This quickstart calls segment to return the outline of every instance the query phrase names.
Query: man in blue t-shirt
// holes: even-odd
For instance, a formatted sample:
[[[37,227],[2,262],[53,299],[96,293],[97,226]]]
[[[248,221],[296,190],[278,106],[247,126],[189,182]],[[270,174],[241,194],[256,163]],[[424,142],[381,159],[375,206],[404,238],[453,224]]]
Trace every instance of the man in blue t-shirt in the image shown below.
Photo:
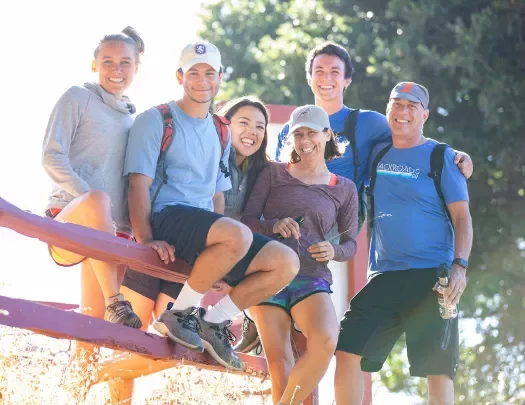
[[[443,263],[451,267],[449,287],[444,290],[445,299],[452,305],[457,304],[466,286],[466,272],[473,234],[466,180],[454,164],[455,152],[449,148],[445,150],[440,182],[443,200],[439,195],[431,173],[431,153],[438,143],[423,136],[423,125],[429,116],[427,88],[415,83],[403,82],[395,86],[391,93],[386,115],[392,134],[393,145],[388,150],[378,146],[371,155],[370,176],[375,169],[375,183],[371,181],[375,217],[373,225],[369,264],[372,275],[368,283],[352,300],[342,322],[336,354],[336,376],[335,380],[336,404],[362,404],[364,384],[361,371],[375,372],[380,370],[390,351],[401,334],[406,333],[407,351],[411,375],[428,378],[429,403],[454,404],[454,389],[453,382],[458,364],[459,350],[458,318],[441,319],[436,294],[437,268]]]
[[[221,57],[217,48],[209,42],[187,44],[181,53],[177,78],[184,91],[182,98],[168,103],[163,109],[151,108],[137,117],[130,132],[123,174],[129,175],[129,207],[131,223],[136,240],[155,249],[163,262],[174,261],[175,256],[193,265],[191,273],[177,297],[153,324],[156,330],[178,343],[190,348],[208,351],[217,362],[230,369],[244,370],[245,366],[232,349],[229,341],[231,334],[227,329],[232,319],[244,309],[268,299],[288,284],[298,272],[299,262],[295,251],[263,235],[253,234],[246,226],[235,220],[223,216],[224,204],[223,192],[231,188],[228,170],[230,139],[223,151],[213,118],[209,112],[211,102],[217,93],[222,77]],[[208,311],[198,306],[202,297],[221,278],[233,287],[230,292]],[[172,141],[159,163],[159,159],[165,126],[173,128]],[[127,277],[123,285],[146,297],[150,294],[142,285]],[[173,123],[166,122],[167,113],[173,117]]]

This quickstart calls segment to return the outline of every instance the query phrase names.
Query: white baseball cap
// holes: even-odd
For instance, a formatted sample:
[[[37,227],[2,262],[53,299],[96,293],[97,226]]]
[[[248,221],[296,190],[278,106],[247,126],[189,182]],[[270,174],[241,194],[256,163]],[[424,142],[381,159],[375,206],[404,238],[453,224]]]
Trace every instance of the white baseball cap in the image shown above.
[[[216,46],[208,42],[193,42],[185,46],[182,51],[179,60],[179,66],[185,74],[193,65],[201,63],[205,63],[211,66],[215,71],[219,72],[222,65],[220,52]]]

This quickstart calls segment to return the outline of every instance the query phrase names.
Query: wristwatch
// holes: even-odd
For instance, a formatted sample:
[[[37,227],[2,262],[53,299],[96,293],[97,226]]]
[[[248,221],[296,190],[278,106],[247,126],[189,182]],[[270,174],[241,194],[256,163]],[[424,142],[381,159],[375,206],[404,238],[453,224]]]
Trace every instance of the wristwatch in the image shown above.
[[[462,258],[455,258],[452,263],[453,264],[455,264],[465,269],[469,268],[468,267],[468,260],[466,260]]]

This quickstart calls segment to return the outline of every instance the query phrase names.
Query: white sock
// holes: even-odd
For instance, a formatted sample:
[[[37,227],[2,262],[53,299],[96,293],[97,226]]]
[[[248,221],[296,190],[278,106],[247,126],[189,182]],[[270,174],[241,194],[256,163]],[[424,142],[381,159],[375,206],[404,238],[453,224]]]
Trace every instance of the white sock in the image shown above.
[[[109,305],[119,301],[124,301],[124,297],[122,293],[121,295],[119,292],[119,294],[106,298],[106,307],[109,306]]]
[[[231,320],[242,311],[234,304],[229,295],[226,295],[205,314],[203,318],[206,321],[212,323],[221,323],[227,320]]]
[[[182,311],[190,307],[199,306],[202,298],[205,295],[196,291],[189,285],[187,281],[184,284],[184,285],[174,303],[171,309],[173,311]]]

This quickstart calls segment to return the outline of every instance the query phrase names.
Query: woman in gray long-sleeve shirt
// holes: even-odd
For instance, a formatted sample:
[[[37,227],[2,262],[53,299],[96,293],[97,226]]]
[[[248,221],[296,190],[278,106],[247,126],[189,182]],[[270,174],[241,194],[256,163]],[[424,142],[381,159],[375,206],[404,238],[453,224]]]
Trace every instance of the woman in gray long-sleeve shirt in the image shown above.
[[[241,221],[247,224],[253,231],[268,235],[279,234],[285,239],[281,241],[298,252],[301,266],[297,277],[283,290],[258,306],[250,309],[254,316],[268,363],[272,384],[273,403],[289,404],[293,397],[295,403],[300,403],[311,393],[326,371],[336,347],[339,327],[334,307],[330,298],[332,277],[327,265],[329,260],[346,261],[356,254],[357,220],[357,194],[355,185],[351,180],[330,173],[325,162],[340,155],[326,112],[318,106],[308,105],[297,109],[292,113],[289,133],[293,147],[290,163],[270,163],[261,173],[249,198]],[[291,370],[287,359],[293,359],[290,341],[292,318],[307,339],[307,351]],[[338,227],[340,238],[339,244],[333,244],[324,237],[334,226]],[[301,227],[294,219],[300,216],[305,219]]]
[[[130,238],[131,232],[127,212],[126,195],[127,189],[123,169],[123,164],[129,130],[132,124],[135,107],[123,94],[132,82],[145,46],[133,28],[127,27],[121,33],[106,35],[99,43],[95,50],[92,71],[98,73],[98,83],[88,83],[68,89],[57,102],[51,114],[43,143],[42,164],[53,183],[46,210],[46,215],[62,222],[74,223]],[[50,245],[49,251],[56,263],[63,266],[71,266],[81,263],[82,280],[80,306],[83,313],[136,328],[140,327],[140,320],[133,312],[130,305],[119,293],[124,267],[97,261]]]

